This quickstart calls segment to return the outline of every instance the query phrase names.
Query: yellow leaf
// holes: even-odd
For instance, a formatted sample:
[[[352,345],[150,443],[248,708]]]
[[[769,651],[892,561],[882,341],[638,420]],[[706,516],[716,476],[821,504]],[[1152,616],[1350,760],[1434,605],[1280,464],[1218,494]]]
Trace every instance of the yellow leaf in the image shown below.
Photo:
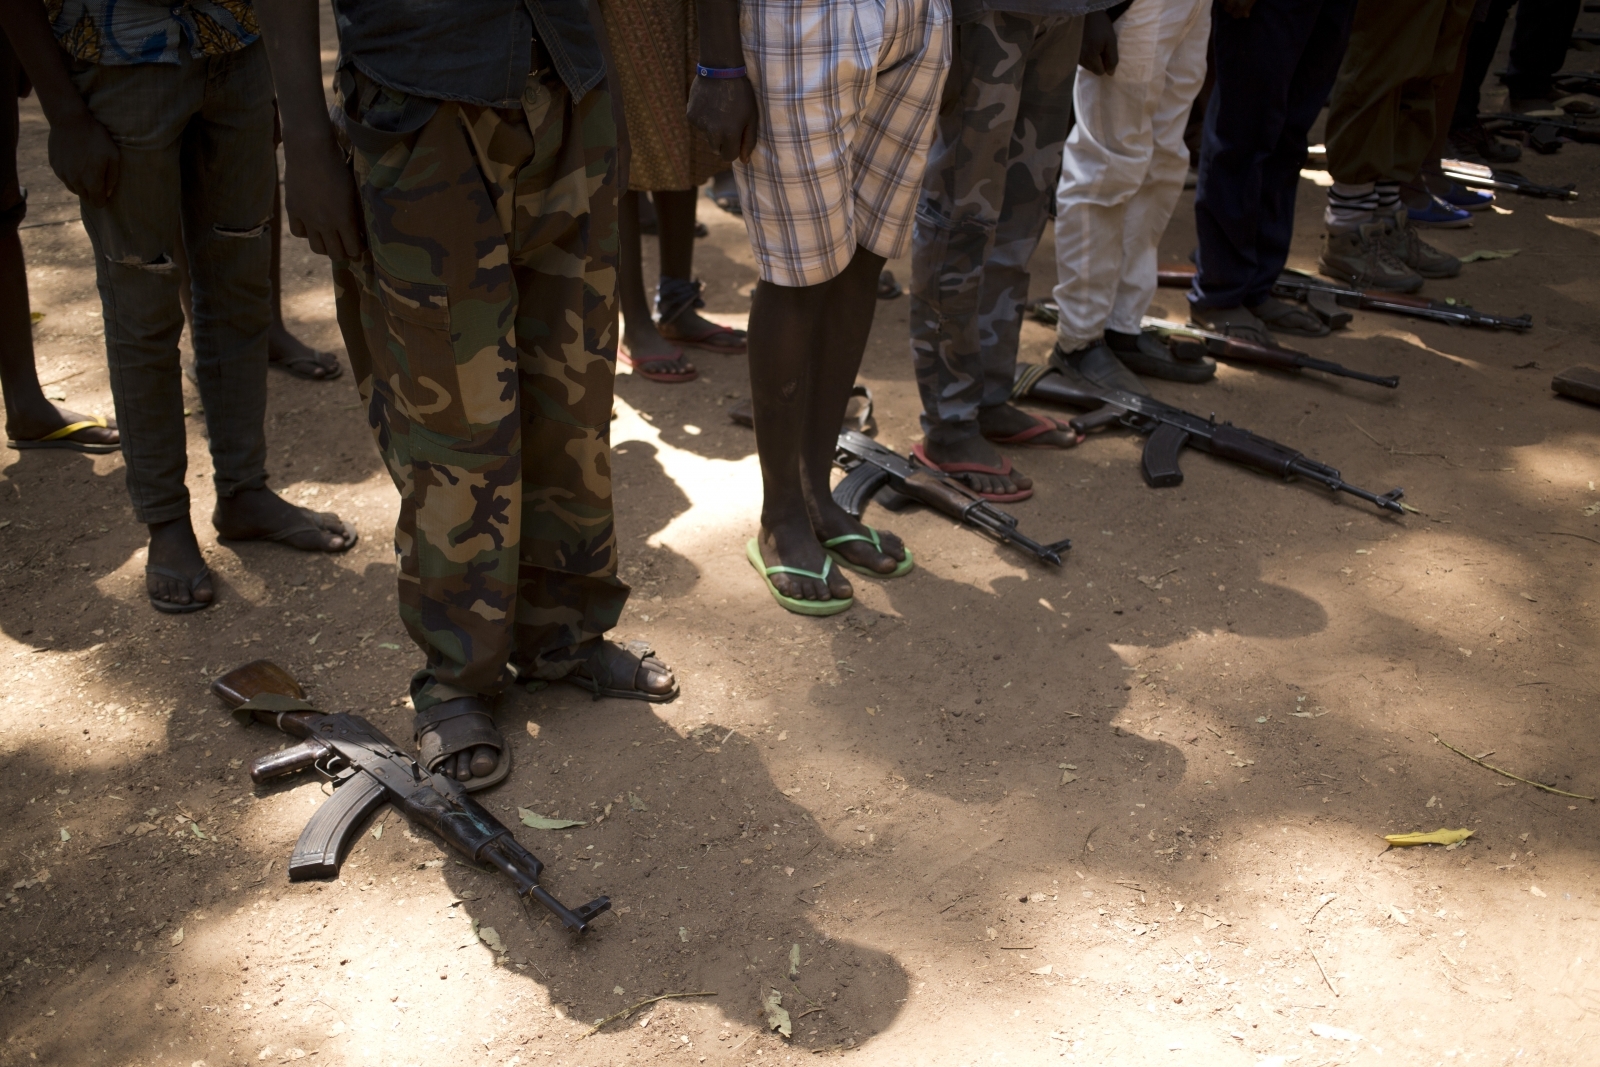
[[[1474,835],[1476,831],[1468,829],[1441,829],[1428,833],[1414,833],[1385,835],[1384,838],[1390,846],[1401,847],[1434,844],[1447,846],[1459,843]]]

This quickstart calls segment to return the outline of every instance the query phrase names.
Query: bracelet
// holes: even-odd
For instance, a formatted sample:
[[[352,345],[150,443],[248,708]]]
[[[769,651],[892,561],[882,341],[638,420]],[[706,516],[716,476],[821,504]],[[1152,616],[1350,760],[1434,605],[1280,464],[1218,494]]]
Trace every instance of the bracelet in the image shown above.
[[[700,77],[715,79],[732,79],[747,77],[747,67],[742,65],[737,67],[727,68],[713,68],[697,64],[697,72]]]

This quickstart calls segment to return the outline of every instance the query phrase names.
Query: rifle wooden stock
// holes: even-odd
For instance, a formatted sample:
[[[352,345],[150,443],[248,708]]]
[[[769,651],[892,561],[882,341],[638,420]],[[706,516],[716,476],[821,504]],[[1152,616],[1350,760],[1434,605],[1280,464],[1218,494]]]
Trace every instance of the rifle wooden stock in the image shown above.
[[[1192,285],[1198,269],[1192,264],[1167,264],[1158,266],[1158,283],[1159,287],[1176,288],[1188,288]]]
[[[954,518],[961,518],[973,504],[982,502],[983,498],[960,483],[952,479],[938,477],[925,470],[918,470],[905,479],[901,492]]]

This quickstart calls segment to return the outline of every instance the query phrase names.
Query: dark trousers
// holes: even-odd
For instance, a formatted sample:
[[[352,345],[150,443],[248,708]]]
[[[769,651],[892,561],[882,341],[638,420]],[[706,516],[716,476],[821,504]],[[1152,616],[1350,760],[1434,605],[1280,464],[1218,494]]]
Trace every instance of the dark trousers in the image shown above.
[[[1515,0],[1492,0],[1485,21],[1473,27],[1462,85],[1452,122],[1452,130],[1466,129],[1476,124],[1480,106],[1480,89],[1490,70],[1511,8],[1516,5],[1517,13],[1505,82],[1514,98],[1533,98],[1548,94],[1552,88],[1550,79],[1564,64],[1574,26],[1581,7],[1581,0],[1536,0],[1530,3],[1519,3]]]
[[[1348,42],[1355,0],[1258,0],[1247,18],[1234,18],[1218,3],[1213,10],[1212,65],[1215,81],[1206,112],[1195,204],[1198,243],[1196,283],[1188,298],[1197,309],[1254,306],[1264,300],[1286,261],[1292,235],[1297,184],[1306,156],[1308,131],[1327,100]]]

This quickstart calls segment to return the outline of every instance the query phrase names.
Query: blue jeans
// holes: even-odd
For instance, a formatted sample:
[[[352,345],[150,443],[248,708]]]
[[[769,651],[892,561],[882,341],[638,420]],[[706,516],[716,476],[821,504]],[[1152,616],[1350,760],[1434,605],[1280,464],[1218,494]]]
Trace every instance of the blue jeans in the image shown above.
[[[148,524],[188,517],[190,502],[185,482],[187,446],[179,350],[183,319],[174,249],[182,240],[192,273],[194,367],[207,425],[215,486],[219,499],[266,485],[264,425],[270,297],[270,230],[276,173],[273,87],[264,46],[258,42],[235,54],[195,59],[184,48],[181,64],[91,65],[73,71],[76,85],[96,119],[105,126],[122,151],[119,181],[108,204],[81,202],[82,217],[94,250],[113,397],[121,435],[128,488],[137,520]]]
[[[1308,131],[1328,98],[1347,46],[1356,0],[1258,0],[1247,18],[1233,18],[1218,3],[1213,10],[1212,66],[1216,76],[1205,117],[1195,202],[1198,245],[1196,281],[1188,299],[1196,309],[1254,306],[1265,299],[1286,262],[1292,236],[1297,185],[1306,157]]]

